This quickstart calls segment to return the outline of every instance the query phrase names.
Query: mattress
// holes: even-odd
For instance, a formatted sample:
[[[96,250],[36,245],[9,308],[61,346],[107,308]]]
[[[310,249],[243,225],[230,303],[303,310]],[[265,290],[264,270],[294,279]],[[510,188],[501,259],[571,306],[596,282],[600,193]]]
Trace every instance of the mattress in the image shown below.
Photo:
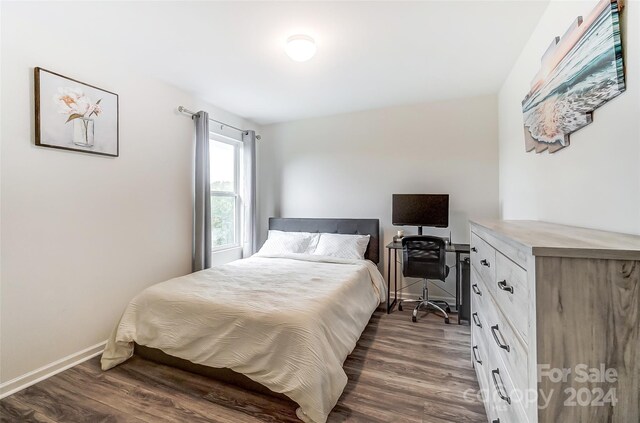
[[[323,423],[341,395],[348,379],[341,365],[352,350],[374,311],[386,298],[385,283],[376,266],[368,260],[350,260],[311,255],[290,254],[283,256],[255,256],[153,285],[142,292],[131,301],[109,339],[102,357],[102,367],[105,371],[127,360],[133,353],[134,343],[158,349],[169,355],[210,367],[228,368],[278,393],[284,394],[298,404],[297,416],[305,422]]]

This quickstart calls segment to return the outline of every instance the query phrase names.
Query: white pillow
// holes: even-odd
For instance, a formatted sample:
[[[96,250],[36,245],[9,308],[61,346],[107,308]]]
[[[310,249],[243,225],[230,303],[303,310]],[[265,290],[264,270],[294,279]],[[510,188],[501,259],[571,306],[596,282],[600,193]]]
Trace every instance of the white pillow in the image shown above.
[[[370,239],[370,235],[355,235],[322,233],[315,249],[313,255],[322,255],[350,259],[363,259]]]
[[[263,254],[271,255],[276,254],[288,254],[292,253],[305,254],[311,254],[318,242],[319,235],[318,233],[296,232],[286,232],[274,230],[269,230],[268,234],[268,238],[258,253]]]

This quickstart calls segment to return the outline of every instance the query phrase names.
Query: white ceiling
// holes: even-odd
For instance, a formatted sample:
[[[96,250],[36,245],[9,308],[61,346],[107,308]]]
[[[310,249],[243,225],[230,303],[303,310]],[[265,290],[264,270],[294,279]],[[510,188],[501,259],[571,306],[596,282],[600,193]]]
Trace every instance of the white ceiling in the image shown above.
[[[91,25],[92,44],[101,46],[103,52],[143,71],[196,94],[211,103],[261,124],[397,105],[496,93],[547,5],[546,1],[527,1],[327,2],[147,2],[81,3],[48,5],[60,20],[70,16],[63,8],[73,9],[74,20],[83,15]],[[287,57],[283,49],[284,40],[292,33],[307,33],[316,39],[319,50],[314,58],[304,63],[297,63]]]

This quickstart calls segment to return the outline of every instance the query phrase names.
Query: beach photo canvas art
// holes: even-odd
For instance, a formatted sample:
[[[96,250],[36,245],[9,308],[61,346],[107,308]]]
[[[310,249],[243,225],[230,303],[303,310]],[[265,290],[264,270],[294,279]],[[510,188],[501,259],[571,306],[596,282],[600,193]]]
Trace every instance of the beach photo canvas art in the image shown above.
[[[534,150],[539,153],[547,150],[552,153],[568,146],[570,134],[591,123],[593,111],[625,90],[624,68],[620,27],[620,5],[618,1],[601,0],[588,16],[578,18],[562,37],[556,37],[542,57],[540,70],[531,83],[531,89],[522,102],[524,122],[525,148],[527,152]]]
[[[117,157],[119,153],[118,95],[96,87],[41,68],[35,68],[34,76],[35,84],[35,143],[39,146]]]

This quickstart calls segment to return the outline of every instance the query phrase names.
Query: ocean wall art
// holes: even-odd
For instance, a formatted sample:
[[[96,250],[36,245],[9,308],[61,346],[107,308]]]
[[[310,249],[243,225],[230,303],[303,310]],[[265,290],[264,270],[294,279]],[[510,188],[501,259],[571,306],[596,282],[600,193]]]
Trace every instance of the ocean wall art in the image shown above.
[[[534,150],[538,153],[547,150],[552,153],[568,146],[570,134],[591,123],[593,111],[625,90],[623,54],[620,27],[620,12],[621,6],[618,1],[601,0],[589,15],[584,18],[580,16],[562,37],[556,37],[542,57],[540,70],[531,83],[531,89],[522,102],[524,120],[525,148],[527,152]]]

